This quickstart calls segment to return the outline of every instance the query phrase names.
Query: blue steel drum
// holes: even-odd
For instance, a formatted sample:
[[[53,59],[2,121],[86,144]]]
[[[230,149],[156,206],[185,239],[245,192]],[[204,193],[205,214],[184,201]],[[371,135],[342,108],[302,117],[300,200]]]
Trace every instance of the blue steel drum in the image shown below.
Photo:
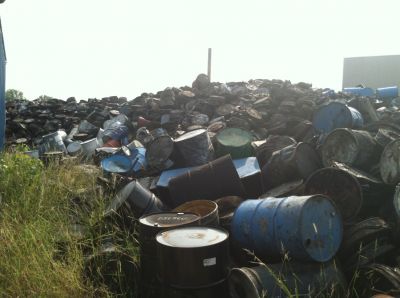
[[[143,170],[147,167],[146,158],[145,159],[146,149],[144,148],[135,148],[130,151],[130,156],[123,155],[119,154],[116,154],[106,158],[101,161],[101,165],[102,169],[106,172],[122,174],[130,174],[139,172]]]
[[[378,97],[383,98],[394,98],[398,97],[398,87],[396,86],[393,86],[389,87],[377,88],[376,92]]]
[[[133,163],[132,159],[126,156],[122,155],[113,155],[107,158],[106,158],[101,161],[101,166],[105,172],[117,173],[122,174],[127,173],[132,169]]]
[[[372,88],[354,87],[349,87],[347,88],[343,88],[343,91],[344,93],[348,93],[360,96],[370,97],[374,96],[374,91]]]
[[[294,196],[283,198],[270,198],[259,200],[247,200],[238,207],[233,217],[231,227],[232,237],[241,247],[253,250],[258,257],[266,259],[276,258],[288,252],[291,257],[301,261],[313,261],[324,262],[330,260],[336,253],[341,243],[343,230],[341,217],[336,207],[328,197],[321,195],[311,196]]]
[[[316,130],[324,133],[328,133],[337,128],[361,128],[364,123],[363,117],[359,111],[342,103],[338,102],[332,102],[327,105],[320,107],[314,114],[313,121],[313,125]]]

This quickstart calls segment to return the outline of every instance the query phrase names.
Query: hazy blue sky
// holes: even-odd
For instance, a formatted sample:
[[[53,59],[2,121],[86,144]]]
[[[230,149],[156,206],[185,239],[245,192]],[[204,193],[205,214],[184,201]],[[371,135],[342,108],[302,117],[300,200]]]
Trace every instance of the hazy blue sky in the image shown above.
[[[150,1],[120,0],[7,0],[0,7],[8,61],[7,66],[7,88],[21,89],[30,100],[44,94],[64,99],[72,95],[82,99],[115,95],[132,98],[143,92],[155,92],[169,86],[190,85],[198,73],[206,71],[208,46],[213,48],[213,80],[222,82],[248,80],[254,78],[275,78],[309,82],[318,87],[341,88],[343,57],[355,56],[400,54],[400,0],[361,1],[293,0],[258,1],[212,0],[191,1],[167,0]]]

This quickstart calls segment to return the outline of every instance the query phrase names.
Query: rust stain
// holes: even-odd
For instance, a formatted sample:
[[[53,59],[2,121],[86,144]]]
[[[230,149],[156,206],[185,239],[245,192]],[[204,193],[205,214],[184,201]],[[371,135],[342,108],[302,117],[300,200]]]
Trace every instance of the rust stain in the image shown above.
[[[193,233],[188,236],[188,237],[192,239],[204,239],[206,235],[205,233]]]
[[[263,233],[266,233],[268,228],[268,220],[266,218],[262,218],[261,220],[260,218],[259,224],[258,222],[260,228]]]

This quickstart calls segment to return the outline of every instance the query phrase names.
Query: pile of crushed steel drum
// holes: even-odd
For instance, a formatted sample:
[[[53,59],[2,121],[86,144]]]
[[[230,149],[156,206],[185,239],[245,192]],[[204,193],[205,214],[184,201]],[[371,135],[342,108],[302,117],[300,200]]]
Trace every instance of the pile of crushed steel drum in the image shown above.
[[[200,74],[190,87],[168,88],[155,94],[146,93],[128,102],[126,98],[111,97],[77,102],[74,97],[67,100],[25,101],[7,103],[7,144],[27,144],[33,148],[27,154],[45,161],[60,162],[67,158],[95,164],[102,169],[104,175],[97,180],[104,189],[114,185],[115,196],[105,211],[103,221],[116,224],[126,233],[135,233],[140,246],[140,269],[136,270],[123,254],[119,254],[112,241],[104,241],[97,254],[87,258],[88,271],[95,271],[99,259],[109,263],[101,268],[104,283],[117,268],[115,259],[119,260],[128,282],[135,279],[140,286],[140,297],[232,297],[236,298],[275,297],[371,297],[380,293],[397,297],[400,293],[400,243],[399,239],[400,193],[400,146],[400,102],[396,96],[380,94],[367,97],[312,88],[310,84],[276,80],[257,80],[225,84],[210,82],[207,76]],[[118,293],[120,287],[110,282],[109,287]]]

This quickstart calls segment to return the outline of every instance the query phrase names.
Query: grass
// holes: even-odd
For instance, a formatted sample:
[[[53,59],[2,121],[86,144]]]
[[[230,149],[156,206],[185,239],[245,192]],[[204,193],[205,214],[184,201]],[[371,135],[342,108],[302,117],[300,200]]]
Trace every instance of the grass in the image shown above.
[[[129,282],[131,288],[116,289],[110,286],[106,287],[107,282],[101,274],[102,265],[109,266],[111,261],[115,266],[115,275],[107,279],[118,280],[117,284],[122,285],[121,279],[126,279],[123,261],[133,266],[137,263],[137,242],[131,233],[122,233],[115,226],[108,229],[98,229],[108,200],[98,189],[96,185],[97,170],[78,166],[72,161],[60,166],[53,164],[46,168],[39,160],[33,159],[20,152],[0,154],[0,293],[5,296],[20,297],[34,296],[47,297],[107,297],[129,292],[129,296],[135,296],[135,280]],[[100,253],[101,244],[111,236],[115,239],[119,239],[118,244],[114,241],[114,253]],[[73,223],[84,226],[86,231],[83,237],[71,229]],[[92,257],[88,263],[88,256],[98,256]],[[95,266],[87,266],[94,262]]]

